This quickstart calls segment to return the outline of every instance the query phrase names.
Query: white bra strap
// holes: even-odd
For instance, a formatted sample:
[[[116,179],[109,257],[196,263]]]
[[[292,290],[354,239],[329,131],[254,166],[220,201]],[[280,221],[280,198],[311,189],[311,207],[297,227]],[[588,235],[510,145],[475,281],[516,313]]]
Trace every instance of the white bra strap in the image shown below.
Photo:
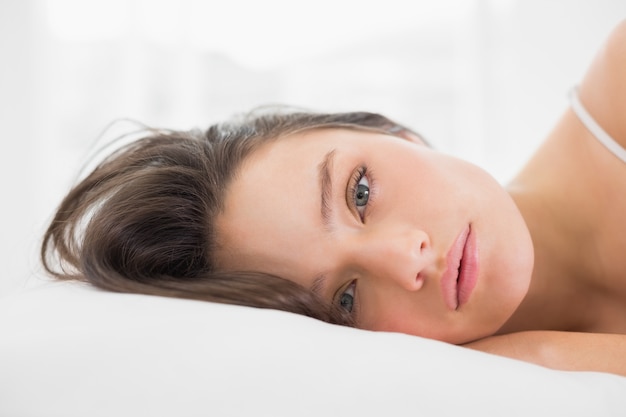
[[[575,87],[570,90],[569,96],[571,107],[581,121],[585,126],[596,138],[600,142],[610,151],[620,159],[626,163],[626,150],[611,137],[593,118],[587,111],[578,98],[577,88]]]

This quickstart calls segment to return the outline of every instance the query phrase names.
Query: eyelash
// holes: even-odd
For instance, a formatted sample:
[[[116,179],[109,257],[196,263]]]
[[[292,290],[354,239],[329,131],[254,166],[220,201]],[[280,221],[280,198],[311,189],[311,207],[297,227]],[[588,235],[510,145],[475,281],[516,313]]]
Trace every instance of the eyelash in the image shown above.
[[[348,195],[351,208],[359,214],[361,221],[365,221],[365,214],[370,204],[371,204],[374,193],[374,181],[372,177],[371,173],[366,166],[361,166],[356,169],[352,175],[350,180],[349,193]],[[359,212],[358,207],[356,203],[356,195],[359,182],[364,178],[368,181],[368,185],[369,191],[367,203],[365,204],[363,213]]]

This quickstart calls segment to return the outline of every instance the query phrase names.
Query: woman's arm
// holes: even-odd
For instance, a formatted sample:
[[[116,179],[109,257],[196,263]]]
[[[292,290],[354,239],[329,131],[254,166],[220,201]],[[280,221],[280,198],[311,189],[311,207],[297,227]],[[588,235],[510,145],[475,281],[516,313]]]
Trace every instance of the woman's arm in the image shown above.
[[[606,372],[626,376],[626,335],[551,331],[527,331],[490,337],[463,345],[469,348],[533,363],[557,370],[578,371],[593,371]]]

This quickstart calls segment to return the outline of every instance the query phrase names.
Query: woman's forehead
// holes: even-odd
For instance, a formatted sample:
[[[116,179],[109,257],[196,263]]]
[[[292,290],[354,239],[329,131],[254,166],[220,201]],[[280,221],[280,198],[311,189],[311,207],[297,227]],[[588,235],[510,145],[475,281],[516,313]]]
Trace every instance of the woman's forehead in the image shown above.
[[[319,224],[317,220],[320,212],[318,185],[318,165],[326,150],[331,147],[332,142],[325,139],[319,140],[309,132],[301,132],[308,137],[287,138],[272,142],[255,152],[242,166],[238,174],[226,190],[223,211],[216,220],[217,239],[222,250],[218,251],[219,263],[236,263],[237,268],[244,265],[249,268],[259,269],[259,265],[253,265],[263,260],[267,260],[281,253],[287,257],[289,247],[302,246],[307,239],[318,239]]]

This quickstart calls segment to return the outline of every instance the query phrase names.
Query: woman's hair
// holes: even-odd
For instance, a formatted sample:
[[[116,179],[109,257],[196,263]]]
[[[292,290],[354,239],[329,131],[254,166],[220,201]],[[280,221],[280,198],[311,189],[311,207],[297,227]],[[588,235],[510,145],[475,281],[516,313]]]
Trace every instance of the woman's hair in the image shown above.
[[[205,131],[170,131],[147,129],[142,137],[110,154],[89,174],[71,189],[58,208],[43,238],[41,257],[45,270],[61,280],[75,279],[87,281],[99,288],[117,292],[150,294],[282,310],[307,315],[327,322],[350,325],[350,319],[341,309],[326,302],[302,286],[276,276],[250,271],[224,271],[216,268],[213,256],[216,243],[215,220],[222,210],[226,192],[243,161],[262,144],[301,131],[323,128],[342,128],[375,131],[400,136],[414,133],[381,115],[363,112],[325,114],[276,110],[270,112],[257,110],[210,127]]]

